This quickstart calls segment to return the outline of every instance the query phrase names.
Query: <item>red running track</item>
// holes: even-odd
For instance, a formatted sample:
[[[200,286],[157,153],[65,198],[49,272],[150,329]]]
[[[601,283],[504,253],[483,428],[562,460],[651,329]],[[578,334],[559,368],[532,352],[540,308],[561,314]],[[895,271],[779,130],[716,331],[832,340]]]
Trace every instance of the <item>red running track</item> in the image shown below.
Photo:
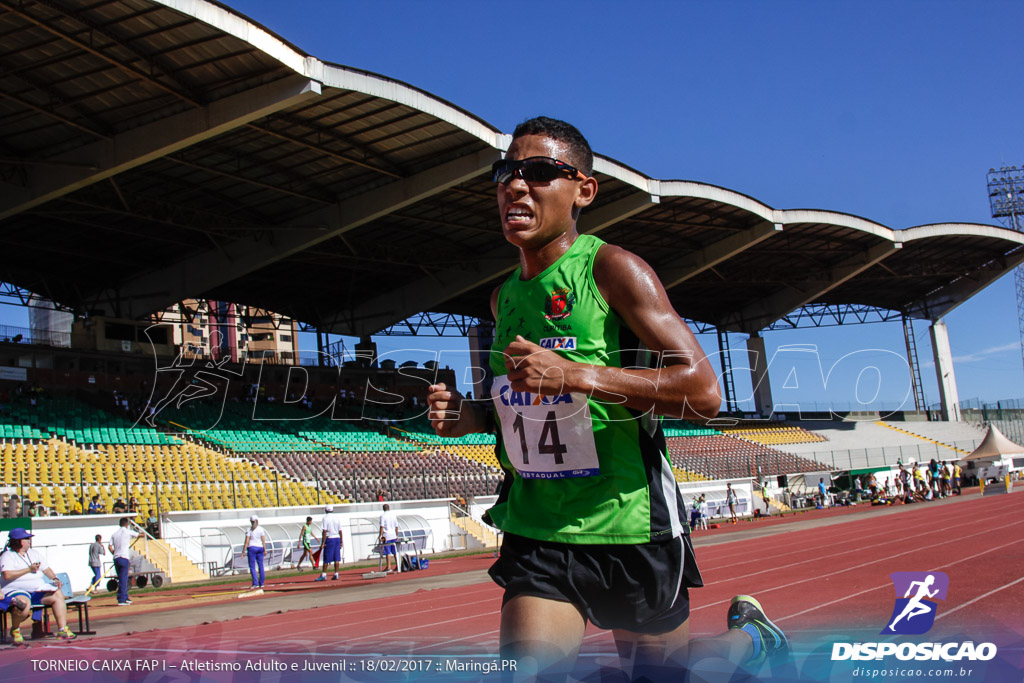
[[[1024,635],[1024,494],[985,497],[969,496],[943,504],[922,504],[863,519],[696,548],[706,587],[691,590],[691,633],[698,636],[722,632],[729,599],[740,592],[756,595],[771,618],[788,632],[796,649],[813,644],[820,635],[848,633],[876,639],[891,613],[895,598],[888,574],[898,571],[942,571],[949,575],[950,588],[931,632],[938,638],[988,629]],[[47,645],[94,656],[131,649],[175,659],[202,653],[222,659],[256,654],[280,657],[356,653],[381,653],[406,655],[496,653],[501,590],[489,582],[463,587],[420,591],[414,594],[202,625],[118,636],[92,638],[69,645]],[[590,628],[585,638],[583,653],[599,655],[614,652],[610,634]]]

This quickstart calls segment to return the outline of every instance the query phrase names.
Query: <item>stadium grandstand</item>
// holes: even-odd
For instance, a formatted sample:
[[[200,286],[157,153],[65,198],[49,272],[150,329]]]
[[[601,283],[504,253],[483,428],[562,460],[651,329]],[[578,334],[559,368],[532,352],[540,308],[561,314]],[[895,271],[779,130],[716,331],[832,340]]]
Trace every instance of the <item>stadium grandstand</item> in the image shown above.
[[[10,302],[67,313],[65,328],[0,328],[0,489],[59,516],[86,511],[94,495],[108,512],[122,499],[143,519],[152,513],[171,526],[217,510],[208,520],[245,519],[252,508],[304,518],[310,508],[332,502],[352,510],[355,537],[372,536],[367,503],[379,501],[457,501],[466,517],[474,516],[472,498],[492,495],[502,479],[493,434],[445,440],[434,435],[423,417],[426,386],[438,380],[456,385],[455,372],[437,365],[397,364],[377,355],[374,334],[456,334],[466,338],[473,365],[483,367],[492,333],[489,294],[518,263],[495,221],[489,169],[509,145],[510,136],[454,104],[392,78],[322,61],[219,3],[200,0],[1,2],[4,12],[4,53],[11,68],[0,70],[1,241],[19,257],[5,262],[3,296]],[[724,489],[723,480],[741,480],[779,497],[806,473],[880,471],[906,463],[958,459],[984,437],[983,426],[997,418],[1012,439],[1021,410],[962,410],[943,316],[1024,261],[1024,234],[992,225],[953,223],[890,227],[862,217],[821,209],[777,209],[738,191],[690,180],[658,179],[599,154],[594,162],[601,193],[579,220],[580,231],[629,248],[654,266],[678,312],[700,332],[718,332],[724,406],[721,419],[665,422],[668,456],[686,492]],[[911,406],[896,415],[821,412],[778,419],[763,337],[773,330],[879,321],[902,322],[907,338]],[[913,322],[929,323],[941,394],[938,410],[925,406]],[[747,335],[755,409],[737,412],[728,334]],[[330,334],[359,338],[352,356],[338,354]],[[298,332],[316,334],[317,348],[304,357],[296,342]],[[481,396],[485,377],[465,388]]]

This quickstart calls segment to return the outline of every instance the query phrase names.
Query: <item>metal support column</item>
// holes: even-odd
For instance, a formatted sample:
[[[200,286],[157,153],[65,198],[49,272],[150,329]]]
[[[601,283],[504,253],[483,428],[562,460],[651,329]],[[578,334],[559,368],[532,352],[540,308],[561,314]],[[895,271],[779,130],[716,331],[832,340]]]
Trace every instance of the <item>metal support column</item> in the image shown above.
[[[747,341],[747,348],[749,360],[748,366],[750,369],[756,412],[763,417],[770,417],[774,411],[774,403],[772,397],[765,343],[764,339],[755,332],[751,334]]]
[[[960,421],[960,407],[954,371],[952,354],[950,348],[947,329],[945,323],[941,321],[935,321],[930,329],[934,355],[935,366],[940,394],[942,418],[947,421]]]

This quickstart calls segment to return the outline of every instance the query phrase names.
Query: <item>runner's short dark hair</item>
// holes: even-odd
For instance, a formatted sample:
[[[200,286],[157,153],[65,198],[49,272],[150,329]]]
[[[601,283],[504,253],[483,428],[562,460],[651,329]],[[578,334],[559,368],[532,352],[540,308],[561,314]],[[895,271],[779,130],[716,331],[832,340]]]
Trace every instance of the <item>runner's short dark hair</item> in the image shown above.
[[[513,132],[513,139],[527,135],[541,135],[566,144],[569,149],[569,158],[564,160],[588,176],[592,175],[593,169],[593,152],[587,140],[575,126],[564,121],[542,116],[538,116],[527,120],[519,124]]]

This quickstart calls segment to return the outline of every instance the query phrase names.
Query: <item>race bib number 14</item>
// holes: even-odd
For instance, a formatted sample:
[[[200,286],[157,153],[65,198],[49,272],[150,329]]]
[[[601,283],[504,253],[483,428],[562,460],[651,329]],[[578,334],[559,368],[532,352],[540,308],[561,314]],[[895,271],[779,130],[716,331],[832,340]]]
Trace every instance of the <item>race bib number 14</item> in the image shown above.
[[[549,396],[513,391],[506,375],[495,377],[492,387],[492,396],[501,427],[506,452],[514,467],[523,478],[540,478],[549,479],[596,476],[600,471],[586,395],[577,393]]]

